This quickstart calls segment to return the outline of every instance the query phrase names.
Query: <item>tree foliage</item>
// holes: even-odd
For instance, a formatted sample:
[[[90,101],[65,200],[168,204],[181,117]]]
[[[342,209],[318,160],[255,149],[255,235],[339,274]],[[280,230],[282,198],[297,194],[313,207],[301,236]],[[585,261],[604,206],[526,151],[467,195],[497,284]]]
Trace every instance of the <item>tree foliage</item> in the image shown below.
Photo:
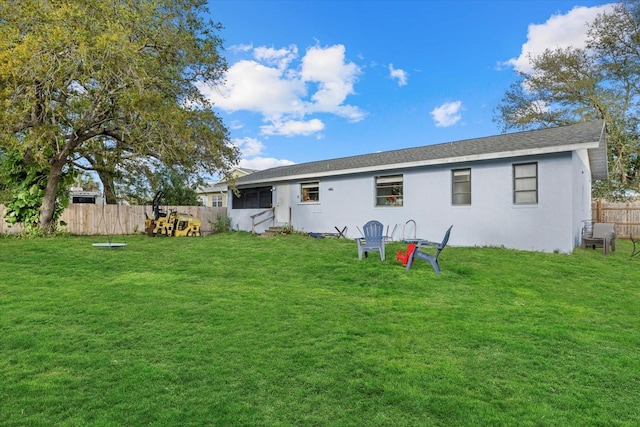
[[[119,199],[128,201],[129,203],[142,205],[149,204],[158,191],[162,191],[164,195],[163,202],[168,205],[183,206],[195,206],[202,205],[196,190],[198,186],[203,184],[203,180],[196,176],[188,173],[178,167],[169,168],[155,163],[139,164],[136,174],[124,176],[118,183],[116,189]]]
[[[21,224],[24,228],[24,232],[31,235],[39,233],[39,213],[49,172],[48,168],[26,159],[15,150],[8,153],[0,153],[0,183],[11,183],[11,185],[5,184],[5,191],[0,191],[0,203],[4,204],[6,209],[5,220],[10,224]],[[68,205],[68,194],[64,189],[74,178],[74,173],[65,173],[61,180],[63,185],[59,187],[54,208],[54,221],[60,217],[64,208]]]
[[[222,27],[203,18],[207,13],[206,0],[89,0],[80,1],[0,0],[0,149],[16,152],[48,171],[38,222],[46,231],[53,227],[56,196],[63,175],[73,169],[96,170],[104,182],[112,182],[117,173],[126,173],[142,160],[152,158],[165,165],[178,165],[187,172],[224,173],[237,163],[238,150],[230,145],[226,128],[198,89],[199,82],[218,83],[226,69],[226,63],[218,52],[221,42],[217,34]]]
[[[611,11],[603,13],[589,25],[587,48],[559,48],[546,50],[543,54],[529,58],[532,71],[527,73],[520,72],[518,80],[507,91],[496,111],[495,120],[500,123],[505,131],[514,129],[519,130],[562,125],[594,119],[604,119],[607,126],[608,137],[610,180],[606,182],[599,182],[594,185],[594,195],[615,197],[625,194],[627,189],[639,190],[640,186],[639,142],[640,90],[640,0],[635,0],[615,5]]]
[[[175,169],[166,169],[161,175],[161,183],[162,189],[165,195],[164,202],[169,205],[184,206],[198,206],[202,204],[197,194],[196,190],[199,182],[191,182],[188,176],[184,173]]]

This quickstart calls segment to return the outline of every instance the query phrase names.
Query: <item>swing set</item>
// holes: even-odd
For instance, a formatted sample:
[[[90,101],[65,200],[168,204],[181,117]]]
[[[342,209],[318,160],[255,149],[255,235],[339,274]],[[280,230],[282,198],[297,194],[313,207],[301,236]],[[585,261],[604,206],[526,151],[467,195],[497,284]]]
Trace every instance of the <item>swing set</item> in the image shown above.
[[[100,243],[93,243],[92,246],[97,247],[102,247],[115,248],[127,246],[126,242],[112,242],[112,235],[114,235],[116,231],[116,227],[119,226],[121,235],[125,234],[122,224],[120,221],[120,213],[119,204],[116,204],[116,222],[112,226],[111,230],[108,229],[107,224],[105,218],[105,209],[106,203],[103,202],[102,208],[102,212],[100,221],[97,227],[97,230],[100,230],[101,226],[103,226],[108,241]]]

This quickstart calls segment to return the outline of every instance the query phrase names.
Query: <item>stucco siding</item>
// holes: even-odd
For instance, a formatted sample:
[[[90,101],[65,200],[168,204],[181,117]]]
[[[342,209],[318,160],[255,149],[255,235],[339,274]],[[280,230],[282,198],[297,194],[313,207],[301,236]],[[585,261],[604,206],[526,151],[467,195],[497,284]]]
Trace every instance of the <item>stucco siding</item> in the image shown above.
[[[415,235],[419,238],[439,240],[450,225],[455,225],[449,243],[460,246],[502,246],[515,249],[569,253],[578,245],[583,221],[591,217],[591,179],[607,178],[606,128],[601,120],[553,128],[548,128],[439,144],[283,166],[253,173],[237,180],[238,188],[251,189],[270,186],[276,215],[274,222],[281,224],[288,222],[296,229],[309,232],[332,233],[347,226],[347,237],[360,237],[360,229],[368,220],[375,219],[386,225],[388,234],[395,240],[413,236],[413,221],[417,224]],[[514,204],[514,163],[537,162],[536,178],[537,202],[529,204]],[[455,207],[452,202],[452,169],[471,169],[471,204]],[[228,198],[229,213],[235,229],[251,230],[251,216],[264,209],[234,209]],[[387,206],[376,206],[376,176],[403,174],[402,195],[395,180],[386,180],[388,186],[381,190],[380,199]],[[519,197],[531,198],[533,169],[519,166],[521,172]],[[467,201],[465,174],[458,174],[458,199]],[[256,228],[258,233],[273,223],[268,222]],[[408,234],[402,232],[406,224],[410,225]]]
[[[573,186],[572,195],[573,195],[572,204],[574,208],[572,220],[572,226],[574,246],[578,246],[580,244],[582,229],[586,221],[590,221],[592,216],[591,209],[591,197],[592,185],[590,165],[587,150],[576,150],[572,155]]]
[[[230,190],[226,196],[227,198],[228,213],[231,220],[231,229],[238,231],[252,231],[252,220],[251,216],[265,211],[265,209],[233,209],[233,192]],[[255,231],[260,234],[270,226],[275,224],[275,221],[268,221],[259,225]]]
[[[394,240],[413,237],[412,224],[405,231],[412,230],[403,237],[403,229],[409,220],[416,221],[416,237],[439,241],[448,227],[454,225],[450,240],[452,246],[500,246],[521,250],[571,252],[577,244],[577,237],[582,219],[588,216],[590,184],[583,156],[566,152],[545,155],[434,166],[385,172],[384,175],[403,174],[403,206],[375,207],[375,172],[319,178],[319,202],[301,202],[300,181],[274,184],[276,194],[287,192],[286,197],[278,196],[277,210],[287,209],[286,216],[295,229],[307,232],[332,233],[347,226],[347,238],[359,238],[363,223],[373,219],[382,222]],[[513,163],[538,162],[538,203],[529,205],[516,205],[513,201]],[[467,206],[452,206],[452,169],[471,168],[471,204]],[[250,216],[262,210],[244,209],[230,211],[234,228],[251,230]],[[272,223],[267,223],[257,229],[259,233]],[[288,201],[288,206],[281,205],[283,201]]]

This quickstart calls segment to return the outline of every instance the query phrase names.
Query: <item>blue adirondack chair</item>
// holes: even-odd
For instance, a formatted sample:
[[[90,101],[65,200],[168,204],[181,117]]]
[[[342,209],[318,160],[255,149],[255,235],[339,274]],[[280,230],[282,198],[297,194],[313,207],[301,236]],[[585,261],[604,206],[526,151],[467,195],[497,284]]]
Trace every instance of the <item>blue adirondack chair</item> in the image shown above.
[[[414,259],[416,258],[424,260],[431,264],[436,274],[440,274],[440,269],[438,261],[438,258],[442,250],[445,248],[450,236],[451,230],[453,226],[452,224],[446,232],[442,242],[439,243],[435,242],[429,242],[423,243],[416,248],[407,262],[406,271],[408,271],[411,267]],[[421,251],[420,249],[427,249],[431,248],[435,249],[435,254],[433,254]]]
[[[358,250],[358,256],[359,260],[362,260],[362,255],[368,256],[368,251],[379,251],[382,262],[385,260],[385,238],[383,235],[383,224],[378,221],[373,220],[366,223],[363,228],[364,238],[356,238]]]

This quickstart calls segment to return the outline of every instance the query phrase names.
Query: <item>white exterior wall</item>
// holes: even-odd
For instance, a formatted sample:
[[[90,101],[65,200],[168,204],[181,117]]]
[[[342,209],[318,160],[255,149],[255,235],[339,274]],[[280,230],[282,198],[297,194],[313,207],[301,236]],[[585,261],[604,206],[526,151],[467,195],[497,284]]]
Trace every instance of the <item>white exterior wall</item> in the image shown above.
[[[455,246],[502,246],[513,249],[570,253],[578,243],[581,221],[590,216],[590,174],[585,163],[586,154],[565,153],[551,155],[434,166],[405,170],[319,178],[320,202],[300,202],[300,181],[274,185],[274,202],[278,219],[288,218],[295,229],[307,232],[332,233],[347,226],[347,238],[361,237],[359,230],[366,222],[373,219],[382,222],[394,240],[403,239],[403,226],[410,220],[416,221],[416,237],[437,241],[441,240],[447,228],[454,224],[449,243]],[[513,164],[538,161],[538,203],[534,205],[513,205]],[[375,207],[375,175],[393,175],[403,173],[404,206],[398,207]],[[451,169],[471,168],[472,202],[470,206],[451,206]],[[230,210],[233,226],[242,230],[251,230],[250,216],[263,210]],[[404,238],[413,237],[413,224],[408,224]],[[258,232],[272,224],[268,222]]]
[[[574,247],[580,245],[581,239],[582,229],[586,221],[590,221],[592,217],[591,202],[592,181],[587,150],[578,150],[572,154],[573,170],[573,184],[574,188],[573,193],[573,204],[574,208],[573,225]]]
[[[233,192],[228,190],[227,197],[228,214],[231,220],[231,229],[238,231],[252,231],[252,221],[251,216],[259,213],[265,211],[265,209],[232,209]],[[256,227],[256,233],[261,233],[271,226],[275,224],[275,221],[267,221]],[[265,216],[257,220],[259,221],[267,216]]]

